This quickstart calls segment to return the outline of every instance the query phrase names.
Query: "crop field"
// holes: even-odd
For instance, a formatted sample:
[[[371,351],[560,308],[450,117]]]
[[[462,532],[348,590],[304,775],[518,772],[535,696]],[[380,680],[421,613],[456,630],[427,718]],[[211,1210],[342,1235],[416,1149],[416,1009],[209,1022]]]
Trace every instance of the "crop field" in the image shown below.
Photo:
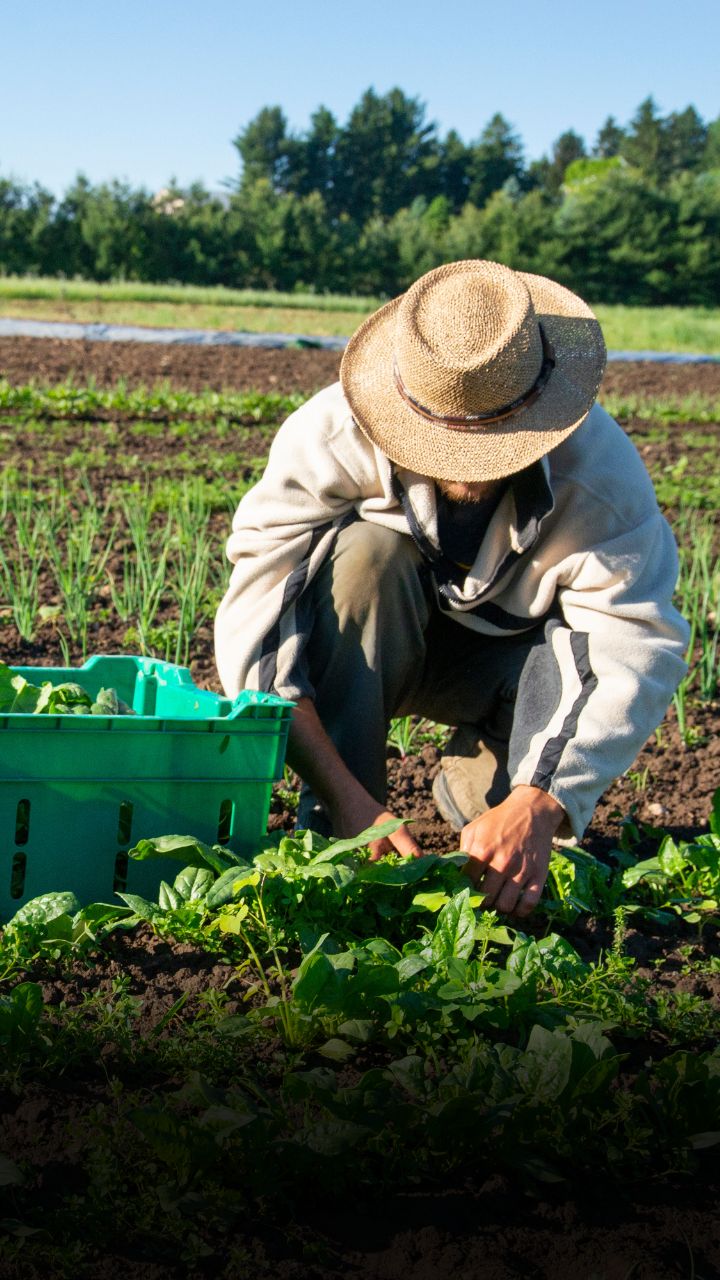
[[[132,859],[172,856],[178,870],[153,899],[122,893],[104,904],[79,903],[62,885],[6,922],[0,936],[0,1280],[96,1279],[427,1277],[591,1277],[595,1280],[707,1280],[720,1275],[718,1212],[720,1129],[720,745],[718,734],[720,366],[659,366],[611,365],[600,397],[636,441],[678,537],[682,562],[677,601],[693,627],[688,674],[664,720],[631,767],[604,795],[580,847],[557,849],[540,908],[523,922],[484,911],[463,874],[456,838],[435,812],[430,795],[446,728],[410,719],[393,723],[388,749],[391,811],[412,817],[425,858],[371,863],[364,843],[293,835],[298,780],[288,771],[274,789],[268,831],[248,859],[187,832],[157,831],[129,851]],[[260,474],[276,426],[302,399],[337,376],[338,354],[317,350],[200,349],[0,339],[0,659],[12,667],[77,666],[93,653],[151,654],[189,667],[198,686],[219,690],[212,655],[212,619],[229,574],[222,549],[238,499]],[[0,874],[11,876],[12,832],[0,850]]]

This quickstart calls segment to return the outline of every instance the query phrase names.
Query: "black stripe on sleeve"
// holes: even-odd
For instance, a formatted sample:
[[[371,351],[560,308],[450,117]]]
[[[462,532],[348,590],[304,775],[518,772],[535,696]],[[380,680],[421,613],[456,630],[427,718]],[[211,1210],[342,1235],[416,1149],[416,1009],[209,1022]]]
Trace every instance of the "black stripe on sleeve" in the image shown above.
[[[277,671],[277,659],[280,640],[282,618],[304,589],[307,581],[311,557],[321,538],[327,531],[329,525],[320,525],[313,530],[306,555],[287,578],[284,589],[281,609],[273,625],[265,636],[262,645],[258,676],[260,692],[273,692]]]
[[[548,741],[543,749],[530,784],[544,790],[548,790],[567,744],[575,733],[580,715],[597,685],[598,679],[591,666],[589,652],[589,636],[582,632],[570,632],[570,644],[581,685],[580,691],[565,718],[559,733]]]
[[[288,610],[301,595],[307,585],[311,559],[321,539],[332,529],[333,534],[328,547],[328,554],[332,551],[337,536],[342,529],[356,518],[354,510],[343,517],[334,524],[326,523],[315,528],[312,533],[308,549],[302,560],[289,575],[285,583],[281,608],[275,621],[263,640],[258,673],[259,688],[261,692],[273,692],[277,675],[277,665],[278,651],[281,641],[281,621]]]

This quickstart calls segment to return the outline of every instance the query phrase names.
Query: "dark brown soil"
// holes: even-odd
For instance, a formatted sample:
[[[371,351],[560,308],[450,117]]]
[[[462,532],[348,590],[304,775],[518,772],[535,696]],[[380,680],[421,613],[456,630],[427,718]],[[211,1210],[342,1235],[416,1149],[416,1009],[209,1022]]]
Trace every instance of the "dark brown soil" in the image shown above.
[[[112,384],[121,376],[131,383],[150,385],[162,378],[181,386],[311,392],[338,375],[339,354],[318,350],[162,346],[16,338],[0,340],[0,371],[13,382],[53,382],[71,375],[80,383],[93,376],[99,383]],[[720,745],[716,732],[718,707],[713,705],[691,707],[689,718],[695,732],[695,745],[687,748],[680,739],[674,714],[670,710],[658,737],[652,736],[626,777],[617,781],[602,798],[584,842],[593,852],[604,852],[617,841],[619,818],[633,816],[642,823],[669,828],[681,837],[704,829],[714,789],[720,784]],[[105,494],[114,480],[137,474],[169,475],[202,465],[184,439],[134,433],[132,421],[107,424],[68,422],[49,424],[45,436],[13,430],[2,443],[4,465],[32,466],[35,476],[57,469],[61,460],[74,452],[87,459],[95,490]],[[452,849],[457,838],[437,815],[429,793],[439,754],[428,747],[419,758],[389,761],[390,799],[400,815],[414,816],[418,838],[426,849]],[[678,366],[620,362],[608,366],[603,388],[622,395],[644,392],[682,397],[696,391],[720,396],[720,364]],[[46,627],[35,644],[23,643],[8,620],[2,630],[3,660],[26,665],[52,665],[61,661],[60,646],[52,627]],[[238,455],[246,459],[263,458],[272,433],[238,424],[229,435],[203,436],[214,453],[225,454],[236,468]],[[98,612],[90,625],[89,652],[118,652],[124,647],[125,626],[102,614],[110,592],[105,588],[99,593]],[[642,421],[627,424],[649,469],[674,462],[682,451],[682,439],[655,441]],[[219,689],[213,658],[211,624],[207,623],[196,636],[190,668],[198,684]],[[212,517],[220,548],[228,530],[229,518],[220,513]],[[294,816],[276,803],[271,824],[290,826]],[[124,548],[118,544],[107,566],[120,572]],[[703,436],[720,434],[720,424],[702,424]],[[48,582],[45,604],[58,604]],[[95,463],[91,450],[101,448]]]
[[[92,376],[100,383],[113,384],[118,378],[149,385],[161,378],[182,386],[310,392],[337,375],[339,355],[319,350],[274,350],[217,347],[197,348],[16,338],[0,340],[0,368],[12,382],[54,382],[72,374],[80,383]],[[696,735],[695,745],[687,748],[680,739],[673,711],[669,712],[658,737],[651,738],[626,776],[615,782],[601,800],[583,844],[595,853],[605,852],[617,842],[620,818],[632,816],[642,823],[669,828],[676,836],[687,837],[705,828],[712,796],[720,781],[720,742],[717,737],[718,707],[713,705],[690,707],[689,718]],[[107,424],[72,422],[49,424],[44,436],[14,430],[3,439],[2,458],[5,465],[32,466],[36,477],[58,469],[61,460],[73,452],[87,459],[95,491],[105,495],[114,481],[135,474],[173,475],[186,468],[198,473],[198,460],[185,439],[134,433],[134,423],[117,421]],[[438,816],[429,793],[440,754],[427,747],[421,757],[389,761],[390,802],[401,816],[413,816],[417,835],[424,848],[442,850],[456,847],[457,837]],[[627,396],[643,391],[684,397],[694,391],[720,396],[720,365],[677,366],[622,362],[608,366],[604,388]],[[35,643],[23,643],[8,621],[1,631],[3,660],[26,665],[50,665],[62,662],[59,643],[51,625],[43,630]],[[233,459],[228,469],[237,468],[238,454],[246,459],[263,458],[272,433],[238,424],[229,434],[202,436],[213,452]],[[118,652],[124,648],[125,626],[101,613],[109,598],[109,588],[100,589],[97,614],[90,624],[89,652]],[[653,440],[642,421],[627,424],[649,469],[676,461],[682,451],[682,440]],[[196,634],[190,667],[196,682],[218,690],[210,621]],[[294,815],[275,801],[270,825],[291,827]],[[220,548],[228,530],[229,518],[219,513],[212,518]],[[120,572],[125,548],[118,544],[109,561],[108,570]],[[702,424],[703,436],[720,434],[720,424]],[[48,582],[44,599],[50,606],[58,603]],[[101,447],[95,463],[91,452]]]
[[[424,1188],[317,1210],[298,1223],[287,1221],[275,1230],[251,1218],[230,1225],[221,1250],[205,1261],[170,1265],[151,1247],[113,1245],[75,1272],[89,1280],[166,1280],[252,1277],[256,1280],[344,1279],[467,1280],[577,1280],[709,1280],[720,1275],[720,1231],[717,1218],[717,1174],[708,1167],[706,1176],[689,1183],[674,1179],[625,1188],[549,1187],[542,1195],[497,1176],[440,1191]],[[336,378],[340,356],[323,351],[169,347],[15,339],[0,339],[0,374],[15,382],[95,379],[99,384],[168,382],[185,386],[311,392]],[[617,842],[623,817],[686,837],[705,829],[713,791],[720,783],[717,704],[689,709],[696,740],[691,748],[682,743],[672,712],[644,748],[628,775],[614,783],[602,798],[583,844],[603,858]],[[110,992],[119,979],[138,1002],[137,1030],[150,1033],[181,993],[190,992],[182,1019],[197,1017],[203,991],[224,992],[232,1013],[246,992],[227,960],[186,945],[162,941],[147,929],[109,939],[90,967],[76,964],[69,973],[49,966],[41,976],[46,1001],[78,1006],[88,994]],[[80,1117],[112,1120],[107,1079],[114,1079],[111,1047],[105,1060],[59,1078],[56,1087],[0,1093],[0,1153],[34,1166],[39,1197],[56,1195],[59,1185],[73,1186],[79,1155],[70,1138]],[[700,943],[679,926],[676,931],[628,930],[624,946],[657,991],[671,987],[720,1006],[720,974],[689,972],[688,962],[720,955],[717,930],[707,928]],[[400,816],[414,817],[416,835],[427,850],[455,849],[458,837],[437,817],[430,791],[440,752],[428,745],[417,755],[389,759],[390,805]],[[720,365],[662,366],[611,364],[603,388],[619,394],[720,395]],[[137,469],[177,469],[179,443],[131,435],[131,424],[118,424],[106,466],[97,466],[97,477],[124,473],[128,454]],[[38,472],[54,465],[59,451],[86,450],[93,441],[93,424],[71,424],[60,438],[17,437],[4,461],[34,461]],[[22,645],[11,624],[2,626],[2,657],[17,664],[57,664],[62,656],[51,627],[36,645]],[[571,940],[585,958],[595,958],[611,941],[607,923],[586,919],[571,932]],[[0,1240],[0,1280],[38,1280],[55,1272],[21,1253],[8,1260]],[[197,635],[191,668],[198,682],[217,688],[209,624]],[[123,628],[105,618],[92,623],[90,652],[115,652],[123,647]],[[649,464],[666,455],[667,446],[643,439],[643,424],[628,424]],[[246,433],[225,447],[261,454],[267,449],[267,435]],[[293,816],[276,797],[270,826],[292,826]],[[642,1041],[627,1049],[640,1056],[664,1051]],[[216,516],[219,545],[228,521]],[[716,434],[720,426],[702,426],[705,433]]]
[[[92,377],[99,386],[111,386],[122,378],[130,385],[151,386],[162,381],[194,391],[206,388],[289,392],[298,391],[312,392],[336,380],[342,353],[317,349],[278,348],[274,349],[215,346],[189,346],[25,338],[0,338],[0,376],[16,384],[31,381],[54,383],[70,378],[80,384]]]
[[[707,1163],[692,1181],[674,1176],[627,1185],[609,1185],[596,1180],[538,1188],[486,1170],[473,1177],[385,1192],[374,1201],[366,1186],[347,1201],[298,1187],[301,1207],[277,1220],[267,1203],[228,1219],[221,1237],[205,1236],[211,1251],[207,1262],[191,1268],[162,1260],[168,1249],[139,1232],[125,1250],[115,1231],[105,1247],[72,1273],[75,1279],[232,1280],[246,1276],[266,1280],[343,1280],[346,1276],[382,1280],[468,1277],[472,1280],[572,1280],[585,1274],[599,1280],[667,1280],[720,1277],[720,1236],[717,1219],[718,1172]],[[115,1109],[125,1090],[144,1091],[150,1103],[158,1086],[171,1093],[182,1084],[182,1078],[148,1079],[140,1057],[134,1065],[117,1029],[101,1044],[99,1056],[76,1060],[55,1079],[0,1091],[0,1151],[31,1169],[37,1198],[51,1207],[74,1187],[80,1209],[86,1192],[87,1168],[98,1128],[118,1126]],[[33,970],[48,1006],[78,1010],[87,997],[109,997],[120,979],[136,1007],[133,1035],[172,1037],[175,1023],[163,1028],[160,1021],[180,994],[190,994],[178,1017],[189,1026],[200,1011],[203,992],[228,993],[227,1013],[239,1008],[247,986],[232,965],[191,945],[161,940],[145,925],[130,935],[113,935],[87,958],[68,967],[50,962]],[[665,984],[720,1004],[720,975],[701,991],[698,979],[686,974],[688,960],[707,959],[713,944],[677,950],[677,939],[648,936],[630,928],[624,945],[638,960],[640,973]],[[40,1280],[55,1273],[33,1262],[32,1238],[26,1252],[3,1265],[0,1246],[0,1280]],[[609,940],[606,926],[589,921],[570,939],[594,959]],[[262,1057],[263,1088],[272,1090],[288,1061],[270,1039]],[[634,1069],[669,1050],[648,1038],[618,1046],[632,1058]],[[116,1189],[118,1174],[105,1153],[96,1173]],[[191,1194],[186,1212],[197,1215],[197,1236],[203,1236],[201,1200]],[[666,966],[658,977],[657,959]]]
[[[337,379],[342,353],[317,349],[277,349],[201,346],[172,346],[127,342],[98,342],[17,337],[0,339],[0,375],[15,384],[34,380],[52,383],[71,377],[80,384],[93,377],[99,386],[110,386],[122,377],[129,385],[151,385],[161,381],[191,389],[253,389],[263,391],[314,391]],[[622,361],[608,364],[601,391],[614,394],[666,397],[696,394],[720,396],[720,363],[678,365]]]

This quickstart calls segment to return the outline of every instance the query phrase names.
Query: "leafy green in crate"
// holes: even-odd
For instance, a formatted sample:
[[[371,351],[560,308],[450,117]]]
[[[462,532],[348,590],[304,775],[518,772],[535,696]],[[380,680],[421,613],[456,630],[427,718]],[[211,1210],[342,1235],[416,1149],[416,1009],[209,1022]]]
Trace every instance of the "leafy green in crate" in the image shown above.
[[[132,708],[119,697],[114,689],[100,689],[95,699],[79,684],[71,681],[56,686],[47,680],[38,685],[32,683],[0,661],[0,713],[48,714],[134,715]]]

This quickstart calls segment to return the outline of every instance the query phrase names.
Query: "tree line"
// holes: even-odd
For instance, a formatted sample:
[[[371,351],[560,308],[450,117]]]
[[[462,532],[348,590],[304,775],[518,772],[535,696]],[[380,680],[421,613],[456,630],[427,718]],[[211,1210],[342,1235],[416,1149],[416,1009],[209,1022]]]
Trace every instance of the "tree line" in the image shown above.
[[[343,125],[324,107],[317,108],[306,131],[293,134],[280,106],[265,107],[235,137],[240,175],[219,194],[198,183],[154,193],[117,181],[93,185],[81,174],[60,199],[38,184],[26,186],[0,176],[0,272],[108,280],[119,279],[394,296],[432,266],[460,258],[483,257],[556,278],[592,301],[716,305],[720,296],[720,119],[706,124],[692,105],[663,117],[653,99],[647,98],[624,127],[610,115],[591,146],[571,128],[558,138],[547,155],[526,164],[522,140],[499,112],[493,116],[475,141],[466,144],[454,129],[441,137],[420,101],[395,88],[383,96],[368,88]]]

